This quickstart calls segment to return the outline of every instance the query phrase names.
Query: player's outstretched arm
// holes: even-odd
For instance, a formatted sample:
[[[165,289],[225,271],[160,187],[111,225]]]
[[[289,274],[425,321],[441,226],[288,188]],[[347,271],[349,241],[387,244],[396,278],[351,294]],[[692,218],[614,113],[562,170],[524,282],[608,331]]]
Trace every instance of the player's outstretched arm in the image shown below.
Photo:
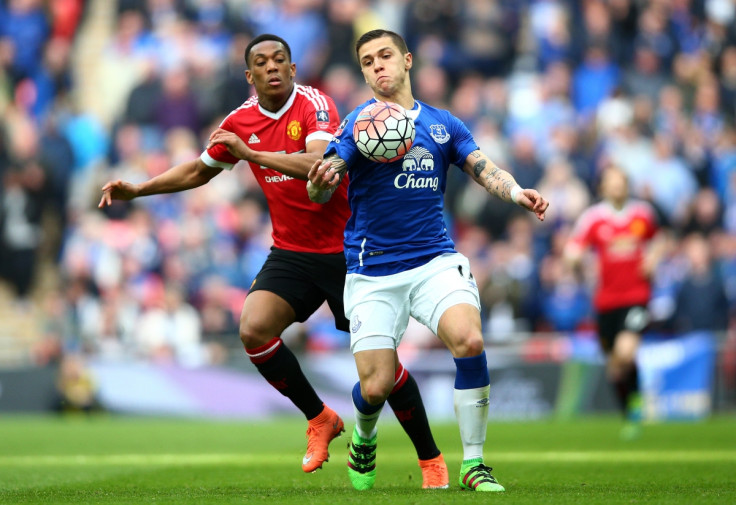
[[[198,187],[205,184],[222,171],[222,169],[206,165],[199,157],[198,158],[173,167],[161,174],[149,180],[139,184],[134,184],[121,180],[109,181],[102,188],[102,197],[97,207],[101,208],[111,205],[113,200],[130,200],[138,197],[158,194],[178,192]]]
[[[562,258],[571,269],[576,270],[582,268],[584,255],[585,257],[586,248],[578,244],[571,241],[567,241],[562,252]]]
[[[509,202],[513,202],[535,214],[539,220],[543,222],[549,203],[535,189],[521,188],[510,173],[501,169],[478,149],[469,154],[462,169],[471,176],[475,181],[486,189],[489,193]]]
[[[641,265],[641,270],[645,277],[650,278],[654,275],[657,267],[672,246],[672,242],[669,230],[663,229],[659,229],[652,238],[647,245],[645,250]]]
[[[306,151],[301,153],[286,153],[252,150],[237,134],[219,127],[210,135],[207,150],[218,144],[225,146],[232,155],[240,159],[273,169],[291,177],[307,181],[309,171],[314,162],[321,159],[328,144],[327,140],[312,140],[306,146]]]
[[[324,159],[317,160],[310,169],[308,175],[307,189],[310,199],[317,203],[325,203],[329,201],[335,190],[342,180],[347,168],[347,163],[335,154],[331,154]]]

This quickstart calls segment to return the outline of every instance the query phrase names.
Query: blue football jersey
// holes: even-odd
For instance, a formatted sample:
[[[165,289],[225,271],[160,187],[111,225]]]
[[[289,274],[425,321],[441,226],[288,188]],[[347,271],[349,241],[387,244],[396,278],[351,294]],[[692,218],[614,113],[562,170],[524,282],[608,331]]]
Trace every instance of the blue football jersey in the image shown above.
[[[373,162],[360,153],[353,138],[353,124],[358,113],[367,105],[377,100],[371,99],[358,107],[346,117],[328,146],[325,155],[334,153],[347,162],[349,179],[348,198],[352,214],[346,225],[344,243],[348,272],[372,276],[389,275],[420,266],[441,254],[454,251],[454,244],[447,231],[443,217],[444,195],[448,170],[451,165],[462,166],[469,154],[478,148],[468,129],[461,121],[445,110],[437,109],[418,101],[409,113],[414,120],[416,133],[412,147],[402,159],[388,163]]]

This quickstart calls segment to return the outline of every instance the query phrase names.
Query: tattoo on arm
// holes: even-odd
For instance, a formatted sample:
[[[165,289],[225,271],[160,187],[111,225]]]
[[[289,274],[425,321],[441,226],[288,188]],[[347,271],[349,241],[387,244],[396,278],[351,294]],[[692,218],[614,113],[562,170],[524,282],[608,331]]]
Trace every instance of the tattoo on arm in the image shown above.
[[[505,180],[502,185],[501,191],[500,195],[502,199],[506,200],[511,198],[511,190],[514,186],[510,181],[506,180]]]
[[[346,161],[339,157],[336,153],[332,153],[325,158],[325,161],[331,161],[331,167],[339,174],[341,181],[347,171],[347,165]]]
[[[473,173],[477,182],[483,186],[488,192],[497,196],[506,201],[510,201],[511,197],[511,190],[517,185],[512,175],[508,172],[499,168],[492,161],[489,165],[487,160],[481,159],[473,164]]]
[[[486,188],[490,184],[496,179],[498,178],[498,174],[500,169],[494,164],[492,164],[490,170],[485,176],[485,181],[483,184]],[[483,163],[484,163],[485,166],[485,160]]]
[[[308,195],[311,200],[318,203],[324,203],[328,201],[336,190],[337,186],[334,186],[328,189],[323,190],[318,188],[308,181],[307,186]],[[334,153],[324,158],[323,162],[331,161],[331,168],[337,172],[339,176],[339,180],[338,185],[341,183],[347,171],[347,163],[335,153]]]
[[[481,174],[486,165],[486,161],[484,160],[480,160],[475,163],[473,167],[473,171],[476,178],[480,177]]]
[[[332,163],[332,167],[335,171],[341,175],[341,178],[347,170],[347,163],[341,158],[336,156],[330,159]]]

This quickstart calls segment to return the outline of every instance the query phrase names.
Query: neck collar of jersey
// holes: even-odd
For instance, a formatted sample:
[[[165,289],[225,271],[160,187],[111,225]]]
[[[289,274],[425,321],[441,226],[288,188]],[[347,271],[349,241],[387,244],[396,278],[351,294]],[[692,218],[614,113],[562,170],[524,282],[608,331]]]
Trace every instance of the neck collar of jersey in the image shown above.
[[[415,99],[414,106],[411,110],[407,110],[407,115],[413,119],[411,120],[416,120],[421,111],[421,104],[417,101]]]
[[[285,114],[285,112],[289,110],[293,103],[295,99],[297,92],[297,84],[294,84],[291,94],[288,99],[282,107],[276,112],[272,112],[267,110],[261,106],[260,101],[258,104],[259,109],[262,114],[272,119],[278,119]]]
[[[615,207],[611,201],[607,200],[603,201],[606,206],[615,214],[613,215],[619,216],[624,215],[630,206],[630,201],[628,198],[623,204],[620,209]]]

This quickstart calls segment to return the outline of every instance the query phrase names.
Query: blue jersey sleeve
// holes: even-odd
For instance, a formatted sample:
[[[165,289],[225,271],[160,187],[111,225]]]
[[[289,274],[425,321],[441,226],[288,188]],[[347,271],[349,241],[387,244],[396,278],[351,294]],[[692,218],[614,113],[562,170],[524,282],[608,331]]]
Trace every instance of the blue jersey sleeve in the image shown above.
[[[336,154],[350,166],[352,165],[355,159],[360,153],[358,150],[353,137],[353,125],[359,109],[356,109],[346,116],[342,123],[339,126],[327,147],[324,156],[326,157],[331,154]]]
[[[452,143],[452,150],[450,159],[451,163],[461,168],[464,166],[466,159],[471,152],[479,149],[471,133],[462,121],[450,114],[450,126]]]

